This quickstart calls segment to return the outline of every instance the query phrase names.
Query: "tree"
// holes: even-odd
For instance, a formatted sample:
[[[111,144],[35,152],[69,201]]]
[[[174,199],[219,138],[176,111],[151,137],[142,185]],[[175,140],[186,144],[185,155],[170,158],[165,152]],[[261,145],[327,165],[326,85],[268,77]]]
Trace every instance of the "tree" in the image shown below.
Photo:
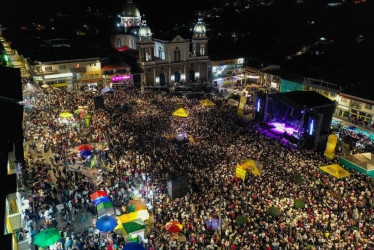
[[[299,199],[295,199],[294,202],[295,209],[296,208],[300,209],[301,208],[305,208],[305,202],[303,202],[303,201]]]
[[[297,172],[294,176],[294,182],[297,184],[302,184],[304,181],[303,177],[298,173]]]
[[[247,223],[247,218],[241,215],[240,215],[236,217],[236,221],[237,225],[241,226],[246,223]]]
[[[280,209],[274,206],[272,207],[270,207],[268,211],[268,212],[271,216],[275,217],[279,216],[281,211],[280,210]]]

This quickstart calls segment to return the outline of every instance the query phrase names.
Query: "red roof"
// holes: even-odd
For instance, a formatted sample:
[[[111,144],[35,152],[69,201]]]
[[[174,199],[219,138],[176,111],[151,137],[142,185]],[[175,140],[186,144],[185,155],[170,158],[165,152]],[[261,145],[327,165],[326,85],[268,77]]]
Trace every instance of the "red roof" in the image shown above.
[[[116,49],[121,52],[123,51],[130,50],[132,49],[126,45],[123,46],[119,48]]]
[[[107,70],[112,70],[125,69],[130,68],[130,66],[126,64],[111,64],[107,65],[106,64],[103,68],[102,66],[102,70],[106,71]]]
[[[357,99],[359,98],[354,98],[346,95],[344,93],[340,93],[339,95],[345,98],[360,102],[371,105],[374,105],[374,102],[370,102],[370,100],[361,100],[364,98]]]

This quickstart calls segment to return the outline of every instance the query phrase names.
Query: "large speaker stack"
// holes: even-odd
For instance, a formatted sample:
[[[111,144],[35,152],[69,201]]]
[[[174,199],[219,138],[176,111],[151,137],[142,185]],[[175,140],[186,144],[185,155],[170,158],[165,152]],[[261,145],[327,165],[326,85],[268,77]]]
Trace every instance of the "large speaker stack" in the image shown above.
[[[100,108],[104,109],[105,107],[104,103],[104,99],[103,96],[96,96],[98,97],[94,97],[94,103],[95,109],[100,109]]]
[[[168,182],[168,192],[169,196],[173,199],[178,198],[180,198],[188,194],[188,180],[187,175],[183,175],[178,177],[170,179]]]

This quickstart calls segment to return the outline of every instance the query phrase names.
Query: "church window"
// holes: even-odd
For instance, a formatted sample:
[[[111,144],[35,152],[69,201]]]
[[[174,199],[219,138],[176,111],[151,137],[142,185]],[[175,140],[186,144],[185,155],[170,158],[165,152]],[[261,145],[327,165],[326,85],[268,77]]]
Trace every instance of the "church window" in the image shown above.
[[[200,55],[203,55],[201,56],[205,55],[205,49],[203,45],[200,47]]]
[[[150,61],[151,59],[151,57],[149,49],[147,49],[146,52],[146,61]]]
[[[180,60],[180,51],[178,47],[177,46],[174,52],[174,60],[175,62],[179,62]]]

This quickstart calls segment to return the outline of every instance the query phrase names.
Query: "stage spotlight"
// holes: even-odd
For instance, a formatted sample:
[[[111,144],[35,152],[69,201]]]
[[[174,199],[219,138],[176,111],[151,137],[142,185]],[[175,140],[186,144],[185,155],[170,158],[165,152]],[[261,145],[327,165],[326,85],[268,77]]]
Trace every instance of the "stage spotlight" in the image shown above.
[[[260,112],[260,99],[258,99],[257,104],[257,112]]]

